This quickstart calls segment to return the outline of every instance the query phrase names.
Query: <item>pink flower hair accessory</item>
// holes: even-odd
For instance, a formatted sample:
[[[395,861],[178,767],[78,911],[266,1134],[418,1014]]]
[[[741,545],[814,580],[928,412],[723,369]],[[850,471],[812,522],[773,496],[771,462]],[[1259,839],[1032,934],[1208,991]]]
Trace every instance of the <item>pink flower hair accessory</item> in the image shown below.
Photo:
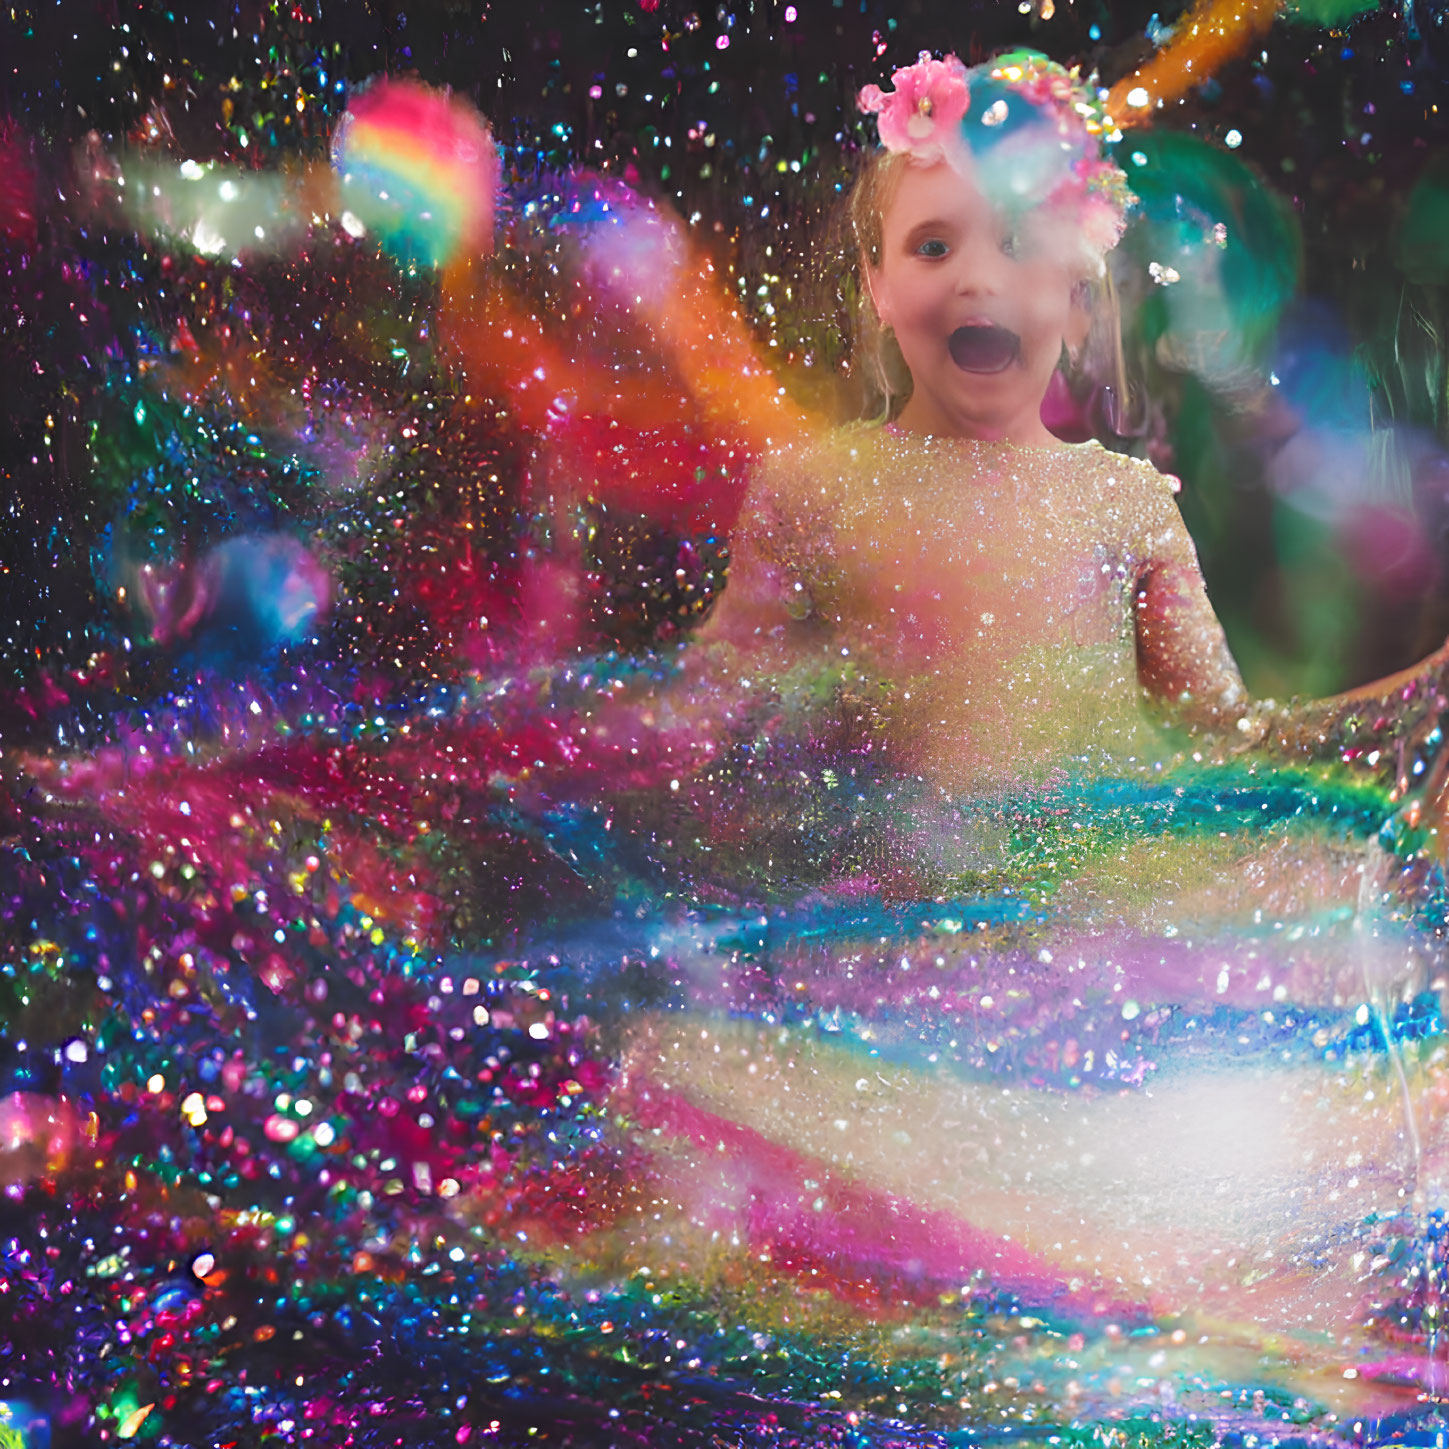
[[[880,144],[889,151],[907,153],[924,163],[940,159],[958,139],[959,128],[970,103],[966,68],[954,54],[939,61],[923,50],[916,63],[896,70],[891,77],[893,91],[885,92],[875,85],[868,85],[859,92],[858,105],[863,113],[877,115]]]
[[[970,170],[987,195],[1010,207],[1047,205],[1077,208],[1077,240],[1089,269],[1101,270],[1104,256],[1120,241],[1133,199],[1124,174],[1102,147],[1120,140],[1120,133],[1089,84],[1077,73],[1034,51],[1016,50],[970,70],[953,54],[938,60],[923,51],[915,64],[894,71],[890,93],[871,84],[858,93],[860,111],[877,116],[881,147],[925,164],[944,159]]]

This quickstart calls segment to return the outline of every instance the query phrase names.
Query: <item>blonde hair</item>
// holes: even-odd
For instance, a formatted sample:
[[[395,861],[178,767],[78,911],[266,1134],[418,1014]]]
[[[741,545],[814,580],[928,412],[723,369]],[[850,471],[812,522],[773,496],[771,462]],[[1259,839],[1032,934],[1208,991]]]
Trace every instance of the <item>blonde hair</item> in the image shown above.
[[[903,153],[877,150],[866,154],[848,196],[848,216],[858,278],[854,340],[860,357],[862,385],[865,391],[863,417],[882,423],[896,416],[909,398],[913,387],[910,373],[892,332],[879,318],[868,281],[869,269],[878,269],[882,259],[884,217],[894,199],[909,156]]]
[[[912,394],[912,377],[891,329],[882,323],[874,304],[867,275],[881,265],[885,216],[893,202],[906,166],[916,164],[908,153],[878,149],[865,153],[848,196],[846,212],[858,279],[852,347],[863,389],[862,418],[882,423],[896,418]],[[1134,431],[1134,402],[1129,393],[1121,333],[1120,306],[1109,263],[1105,258],[1096,273],[1079,278],[1080,301],[1090,320],[1087,340],[1075,357],[1065,357],[1064,376],[1074,393],[1091,386],[1101,393],[1100,417],[1093,422],[1120,436]]]

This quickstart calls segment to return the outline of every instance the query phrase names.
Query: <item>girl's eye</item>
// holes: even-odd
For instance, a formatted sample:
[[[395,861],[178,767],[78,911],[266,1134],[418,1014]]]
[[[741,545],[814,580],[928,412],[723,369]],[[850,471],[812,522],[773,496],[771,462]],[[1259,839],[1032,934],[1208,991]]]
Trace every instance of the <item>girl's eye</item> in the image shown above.
[[[917,248],[917,254],[928,259],[939,259],[945,257],[948,253],[948,248],[945,242],[935,238],[930,238],[921,242]]]

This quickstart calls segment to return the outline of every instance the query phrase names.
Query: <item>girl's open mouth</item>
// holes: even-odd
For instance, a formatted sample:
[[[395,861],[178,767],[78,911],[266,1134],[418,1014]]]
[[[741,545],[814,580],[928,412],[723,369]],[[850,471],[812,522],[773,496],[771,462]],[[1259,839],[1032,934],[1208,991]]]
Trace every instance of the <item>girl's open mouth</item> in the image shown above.
[[[988,324],[974,324],[960,327],[951,333],[948,339],[948,347],[954,363],[963,370],[975,373],[1000,373],[1016,362],[1020,349],[1020,337],[1013,332],[1000,326]]]

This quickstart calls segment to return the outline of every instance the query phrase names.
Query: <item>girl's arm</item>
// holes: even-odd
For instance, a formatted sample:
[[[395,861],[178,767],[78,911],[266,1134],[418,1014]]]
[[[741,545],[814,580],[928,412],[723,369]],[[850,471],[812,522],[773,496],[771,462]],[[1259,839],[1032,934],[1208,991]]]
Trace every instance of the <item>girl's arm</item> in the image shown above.
[[[1153,559],[1138,575],[1134,600],[1134,619],[1139,679],[1148,696],[1169,706],[1185,723],[1210,729],[1234,728],[1249,706],[1247,692],[1219,621],[1209,599],[1195,555]]]
[[[1409,669],[1322,700],[1253,700],[1245,688],[1205,589],[1189,536],[1178,517],[1158,530],[1154,548],[1137,575],[1134,618],[1139,678],[1146,693],[1193,730],[1197,747],[1222,755],[1256,748],[1279,760],[1340,765],[1380,782],[1395,802],[1404,801],[1408,824],[1432,823],[1449,811],[1449,752],[1444,751],[1441,721],[1449,708],[1449,643]]]
[[[1413,667],[1327,699],[1257,702],[1242,729],[1248,740],[1278,758],[1340,763],[1358,775],[1379,781],[1409,827],[1425,826],[1436,839],[1434,851],[1441,859],[1449,848],[1449,833],[1440,827],[1449,811],[1449,751],[1445,751],[1443,723],[1449,704],[1449,648],[1447,644]]]
[[[1113,526],[1125,540],[1132,565],[1132,615],[1138,676],[1146,696],[1173,717],[1197,731],[1235,733],[1251,702],[1220,622],[1208,596],[1193,540],[1183,521],[1176,499],[1181,484],[1144,462],[1113,458],[1108,505]]]

